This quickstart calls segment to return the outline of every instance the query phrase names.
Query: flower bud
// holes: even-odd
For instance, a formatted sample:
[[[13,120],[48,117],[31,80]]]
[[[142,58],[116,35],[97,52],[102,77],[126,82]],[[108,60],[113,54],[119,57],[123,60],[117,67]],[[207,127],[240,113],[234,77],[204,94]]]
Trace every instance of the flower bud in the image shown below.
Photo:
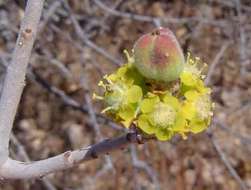
[[[146,34],[137,40],[134,46],[134,57],[135,59],[134,64],[138,70],[144,77],[158,81],[162,81],[167,82],[173,81],[179,78],[180,74],[182,71],[184,66],[185,60],[184,56],[179,44],[174,35],[169,29],[165,28],[159,28],[151,33]]]

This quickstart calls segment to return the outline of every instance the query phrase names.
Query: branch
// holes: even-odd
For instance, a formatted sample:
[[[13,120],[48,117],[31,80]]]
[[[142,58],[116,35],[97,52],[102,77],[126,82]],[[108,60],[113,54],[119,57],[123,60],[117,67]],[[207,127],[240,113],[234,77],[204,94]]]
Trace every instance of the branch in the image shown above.
[[[212,76],[215,70],[218,65],[219,64],[221,63],[220,60],[224,55],[225,51],[226,51],[230,44],[229,40],[228,42],[224,43],[219,51],[215,57],[213,61],[210,65],[207,75],[206,80],[205,78],[205,83],[208,85],[210,85]]]
[[[156,17],[143,15],[135,14],[127,12],[121,12],[117,10],[111,8],[104,4],[102,1],[98,0],[94,0],[93,2],[102,10],[108,13],[117,17],[125,18],[130,19],[137,21],[144,22],[148,22],[156,24],[161,24],[162,22],[166,23],[170,23],[179,24],[189,23],[193,21],[197,21],[205,24],[209,24],[218,26],[225,27],[227,23],[223,20],[211,20],[206,18],[200,17],[185,17],[181,18],[167,17]]]
[[[73,13],[69,5],[67,0],[65,0],[63,1],[66,8],[69,12],[69,16],[73,25],[75,31],[80,40],[81,40],[89,47],[93,49],[98,53],[105,57],[117,65],[120,66],[122,65],[122,62],[120,60],[116,59],[106,51],[106,50],[99,47],[91,41],[88,38],[85,34],[83,30],[82,30],[80,25]]]
[[[37,29],[38,23],[41,16],[44,0],[36,1],[28,0],[24,16],[19,33],[15,48],[13,53],[12,60],[8,67],[3,86],[2,93],[0,101],[0,160],[0,166],[7,160],[8,156],[9,139],[17,109],[20,99],[25,83],[25,75],[32,48],[35,40]]]
[[[89,89],[89,84],[88,86],[89,81],[87,77],[83,77],[81,80],[81,84],[85,91],[84,99],[87,106],[88,113],[90,117],[90,121],[91,121],[93,127],[96,134],[96,139],[100,139],[103,140],[104,138],[102,134],[100,129],[100,125],[98,123],[96,115],[91,101],[91,97],[88,90],[86,89]],[[109,156],[105,156],[104,161],[105,159],[106,164],[103,171],[107,170],[108,169],[112,169],[114,170],[113,164],[111,158]],[[84,80],[85,78],[85,82]]]
[[[21,143],[16,137],[13,133],[12,133],[10,137],[10,139],[15,146],[16,146],[17,150],[17,155],[19,154],[21,158],[25,161],[29,161],[30,163],[30,159],[26,151],[24,146]],[[51,190],[56,190],[56,187],[51,183],[49,179],[45,178],[44,177],[41,181],[46,188],[46,189]]]
[[[137,132],[131,132],[123,136],[112,139],[108,139],[101,142],[82,149],[72,151],[68,151],[64,153],[54,157],[39,161],[32,162],[28,163],[16,161],[9,158],[7,160],[0,169],[1,178],[12,179],[26,179],[33,178],[42,177],[50,173],[70,168],[81,162],[82,162],[98,158],[99,156],[110,153],[112,151],[119,150],[123,149],[130,144],[142,144],[142,138]],[[143,139],[144,140],[148,139]]]
[[[160,185],[157,174],[156,173],[147,163],[143,161],[138,159],[136,150],[135,146],[131,145],[130,148],[131,152],[132,162],[133,166],[138,169],[144,170],[151,179],[151,181],[152,181],[154,185],[156,190],[159,190],[160,189]]]
[[[241,65],[241,67],[240,71],[243,76],[246,72],[246,67],[249,61],[247,59],[247,54],[246,49],[247,51],[246,42],[247,40],[245,30],[243,26],[242,17],[241,5],[241,1],[239,0],[235,0],[234,3],[236,4],[236,8],[238,20],[239,21],[238,25],[239,29],[239,36],[240,40],[239,45],[239,53]]]
[[[221,160],[224,164],[232,177],[236,180],[236,183],[237,181],[239,185],[241,190],[247,190],[248,188],[246,184],[241,178],[230,162],[227,158],[225,154],[222,150],[218,143],[211,132],[207,132],[207,135],[211,141],[214,148],[219,156]]]
[[[72,108],[86,114],[87,112],[88,114],[88,109],[84,106],[83,106],[75,100],[73,99],[69,96],[63,91],[52,85],[46,81],[37,73],[30,67],[30,69],[28,73],[28,77],[35,82],[39,84],[39,85],[50,93],[51,93],[60,98],[64,105]],[[121,127],[109,118],[99,113],[95,113],[96,117],[97,117],[98,121],[102,121],[102,123],[109,123],[109,126],[113,128],[114,129],[119,130],[123,129]]]

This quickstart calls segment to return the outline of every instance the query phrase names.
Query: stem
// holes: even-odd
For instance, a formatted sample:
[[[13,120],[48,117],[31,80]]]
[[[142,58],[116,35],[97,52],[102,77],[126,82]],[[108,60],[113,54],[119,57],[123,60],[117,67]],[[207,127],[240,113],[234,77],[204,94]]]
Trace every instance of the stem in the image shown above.
[[[12,60],[7,69],[0,100],[0,166],[6,161],[8,157],[9,151],[8,152],[10,135],[12,129],[15,116],[22,92],[25,85],[25,75],[32,48],[35,40],[37,29],[38,24],[40,19],[43,6],[44,0],[28,0],[23,20],[21,24],[21,27],[12,57]]]
[[[70,168],[82,162],[98,158],[99,156],[110,153],[112,151],[124,149],[126,147],[130,144],[141,144],[143,139],[137,132],[131,132],[119,137],[112,139],[108,139],[95,144],[88,147],[77,150],[72,151],[68,151],[62,154],[44,160],[27,163],[28,162],[21,162],[13,160],[9,158],[7,160],[0,169],[0,174],[1,178],[8,179],[26,179],[33,178],[42,177],[50,173]]]

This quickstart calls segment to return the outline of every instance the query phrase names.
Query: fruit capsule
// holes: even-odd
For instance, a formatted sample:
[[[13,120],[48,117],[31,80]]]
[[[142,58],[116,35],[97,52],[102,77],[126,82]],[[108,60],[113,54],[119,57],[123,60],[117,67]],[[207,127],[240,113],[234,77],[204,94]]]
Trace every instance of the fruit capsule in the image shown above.
[[[134,57],[135,59],[134,64],[138,70],[144,77],[158,81],[162,81],[167,82],[173,81],[179,78],[181,72],[182,72],[185,62],[184,55],[178,42],[175,36],[169,29],[165,28],[158,28],[152,32],[144,35],[138,39],[134,45]]]

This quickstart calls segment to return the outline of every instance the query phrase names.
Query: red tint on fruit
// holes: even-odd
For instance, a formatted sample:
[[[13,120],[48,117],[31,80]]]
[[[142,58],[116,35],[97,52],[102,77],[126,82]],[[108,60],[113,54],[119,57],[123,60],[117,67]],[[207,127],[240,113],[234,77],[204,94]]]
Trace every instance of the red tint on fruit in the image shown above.
[[[183,68],[185,61],[183,53],[173,33],[169,29],[165,28],[159,28],[150,33],[146,34],[139,38],[135,44],[134,49],[135,65],[141,74],[147,78],[152,79],[159,81],[163,81],[167,82],[175,80],[178,78]]]

